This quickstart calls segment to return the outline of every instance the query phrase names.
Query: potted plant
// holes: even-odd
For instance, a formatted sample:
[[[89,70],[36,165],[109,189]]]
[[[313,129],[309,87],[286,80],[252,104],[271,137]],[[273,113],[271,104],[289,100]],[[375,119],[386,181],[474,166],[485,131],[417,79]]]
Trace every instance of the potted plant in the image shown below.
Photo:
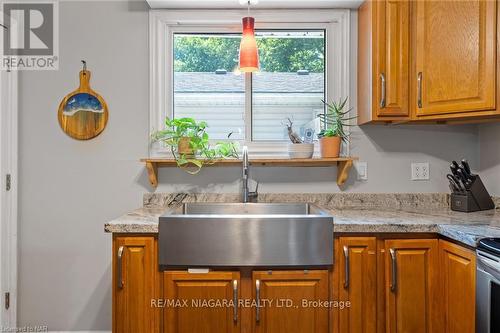
[[[198,122],[192,118],[177,118],[171,119],[167,117],[165,121],[165,129],[152,134],[151,140],[154,142],[162,142],[171,148],[171,151],[179,167],[191,174],[197,174],[205,164],[212,164],[217,160],[227,158],[238,158],[238,151],[237,153],[238,144],[232,141],[224,142],[218,142],[213,146],[210,145],[209,136],[206,130],[208,126],[206,122],[202,121]],[[232,133],[227,136],[229,138]]]
[[[289,117],[284,125],[286,126],[291,143],[289,143],[288,148],[289,157],[293,159],[308,158],[312,158],[314,151],[314,143],[304,143],[303,139],[293,130],[293,123]]]
[[[320,143],[321,158],[335,158],[339,156],[342,141],[347,143],[348,134],[344,131],[344,126],[351,126],[348,121],[357,117],[347,117],[352,108],[344,111],[348,99],[347,97],[343,100],[339,100],[339,102],[328,103],[322,100],[326,107],[324,114],[318,114],[318,117],[322,125],[322,128],[318,136]]]

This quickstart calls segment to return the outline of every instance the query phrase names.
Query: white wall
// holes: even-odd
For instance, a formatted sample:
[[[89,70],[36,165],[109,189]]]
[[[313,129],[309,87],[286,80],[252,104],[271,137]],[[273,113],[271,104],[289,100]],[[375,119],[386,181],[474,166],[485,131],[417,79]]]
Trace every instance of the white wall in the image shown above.
[[[480,157],[480,169],[481,177],[490,194],[496,196],[500,196],[500,124],[494,124],[482,125],[479,127]]]
[[[146,172],[138,160],[147,155],[148,125],[148,16],[144,2],[64,2],[60,3],[60,70],[52,72],[22,72],[20,78],[20,231],[19,325],[48,325],[50,330],[102,330],[111,328],[111,236],[102,232],[104,222],[140,205],[142,193],[149,190]],[[352,176],[344,190],[362,192],[432,192],[448,190],[444,175],[451,159],[466,157],[476,166],[479,160],[477,128],[468,126],[445,127],[441,126],[367,126],[353,132],[352,153],[368,163],[369,181],[356,183]],[[80,59],[86,59],[93,76],[91,84],[107,101],[110,111],[109,127],[97,138],[87,142],[76,141],[66,136],[59,128],[56,115],[59,101],[77,85]],[[285,169],[281,168],[255,168],[251,175],[261,182],[260,190],[264,192],[334,192],[339,190],[335,183],[335,170],[330,168]],[[160,191],[210,191],[233,192],[238,190],[239,168],[207,168],[196,176],[189,176],[176,169],[160,170]],[[430,161],[432,181],[416,182],[409,181],[411,161]],[[355,106],[356,92],[356,16],[354,12],[353,23],[351,101]]]
[[[146,5],[142,2],[72,2],[60,1],[60,71],[22,72],[20,76],[20,209],[19,325],[48,325],[49,330],[66,330],[111,329],[111,235],[103,233],[103,222],[140,205],[145,188],[141,180],[145,180],[144,171],[138,160],[147,155],[148,123],[148,19]],[[77,87],[82,58],[86,60],[92,74],[91,85],[108,103],[110,115],[108,126],[100,136],[88,142],[72,140],[62,132],[57,121],[57,108],[62,98]]]

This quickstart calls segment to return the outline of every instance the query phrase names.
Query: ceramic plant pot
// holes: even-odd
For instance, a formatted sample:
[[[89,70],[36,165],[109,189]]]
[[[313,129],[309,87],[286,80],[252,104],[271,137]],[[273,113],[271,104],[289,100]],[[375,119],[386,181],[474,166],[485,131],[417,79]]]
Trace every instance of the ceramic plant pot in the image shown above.
[[[323,137],[319,139],[320,143],[320,149],[321,157],[324,158],[334,158],[339,157],[340,150],[342,141],[341,137],[335,136],[333,137]]]
[[[314,144],[312,143],[306,143],[294,144],[290,143],[288,146],[288,153],[290,158],[293,159],[305,159],[312,158],[314,151]]]
[[[178,143],[178,153],[182,155],[186,155],[190,156],[194,155],[193,152],[192,148],[190,147],[190,143],[191,139],[188,137],[184,137],[180,139]]]

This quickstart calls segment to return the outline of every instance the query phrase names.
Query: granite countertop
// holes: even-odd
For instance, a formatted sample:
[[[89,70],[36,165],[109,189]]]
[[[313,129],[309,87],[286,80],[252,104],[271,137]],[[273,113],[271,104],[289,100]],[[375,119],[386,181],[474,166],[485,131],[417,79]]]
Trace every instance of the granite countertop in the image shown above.
[[[363,206],[357,206],[344,200],[345,207],[338,207],[338,204],[332,205],[332,201],[322,202],[315,197],[309,202],[313,202],[322,208],[330,211],[334,217],[334,232],[345,233],[436,233],[470,246],[475,247],[478,240],[485,237],[500,237],[500,209],[470,213],[453,212],[441,203],[434,205],[381,205],[376,207],[365,200]],[[115,233],[158,233],[158,218],[174,206],[178,206],[183,202],[201,201],[199,200],[187,200],[184,196],[183,200],[173,200],[167,205],[148,205],[130,212],[105,224],[104,228],[106,232]],[[212,200],[219,202],[227,200]],[[270,203],[275,200],[265,200]],[[298,200],[295,202],[302,202],[305,200]]]

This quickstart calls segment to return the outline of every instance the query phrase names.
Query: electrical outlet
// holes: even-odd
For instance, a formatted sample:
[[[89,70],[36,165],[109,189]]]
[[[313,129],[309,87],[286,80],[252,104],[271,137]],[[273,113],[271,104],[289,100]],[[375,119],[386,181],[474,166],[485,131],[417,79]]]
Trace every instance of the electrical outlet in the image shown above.
[[[366,180],[368,179],[367,170],[367,162],[363,162],[357,161],[356,163],[355,161],[355,166],[357,173],[357,179],[360,180]]]
[[[428,161],[423,163],[411,163],[411,180],[417,181],[418,180],[429,180],[430,178],[430,170]]]

